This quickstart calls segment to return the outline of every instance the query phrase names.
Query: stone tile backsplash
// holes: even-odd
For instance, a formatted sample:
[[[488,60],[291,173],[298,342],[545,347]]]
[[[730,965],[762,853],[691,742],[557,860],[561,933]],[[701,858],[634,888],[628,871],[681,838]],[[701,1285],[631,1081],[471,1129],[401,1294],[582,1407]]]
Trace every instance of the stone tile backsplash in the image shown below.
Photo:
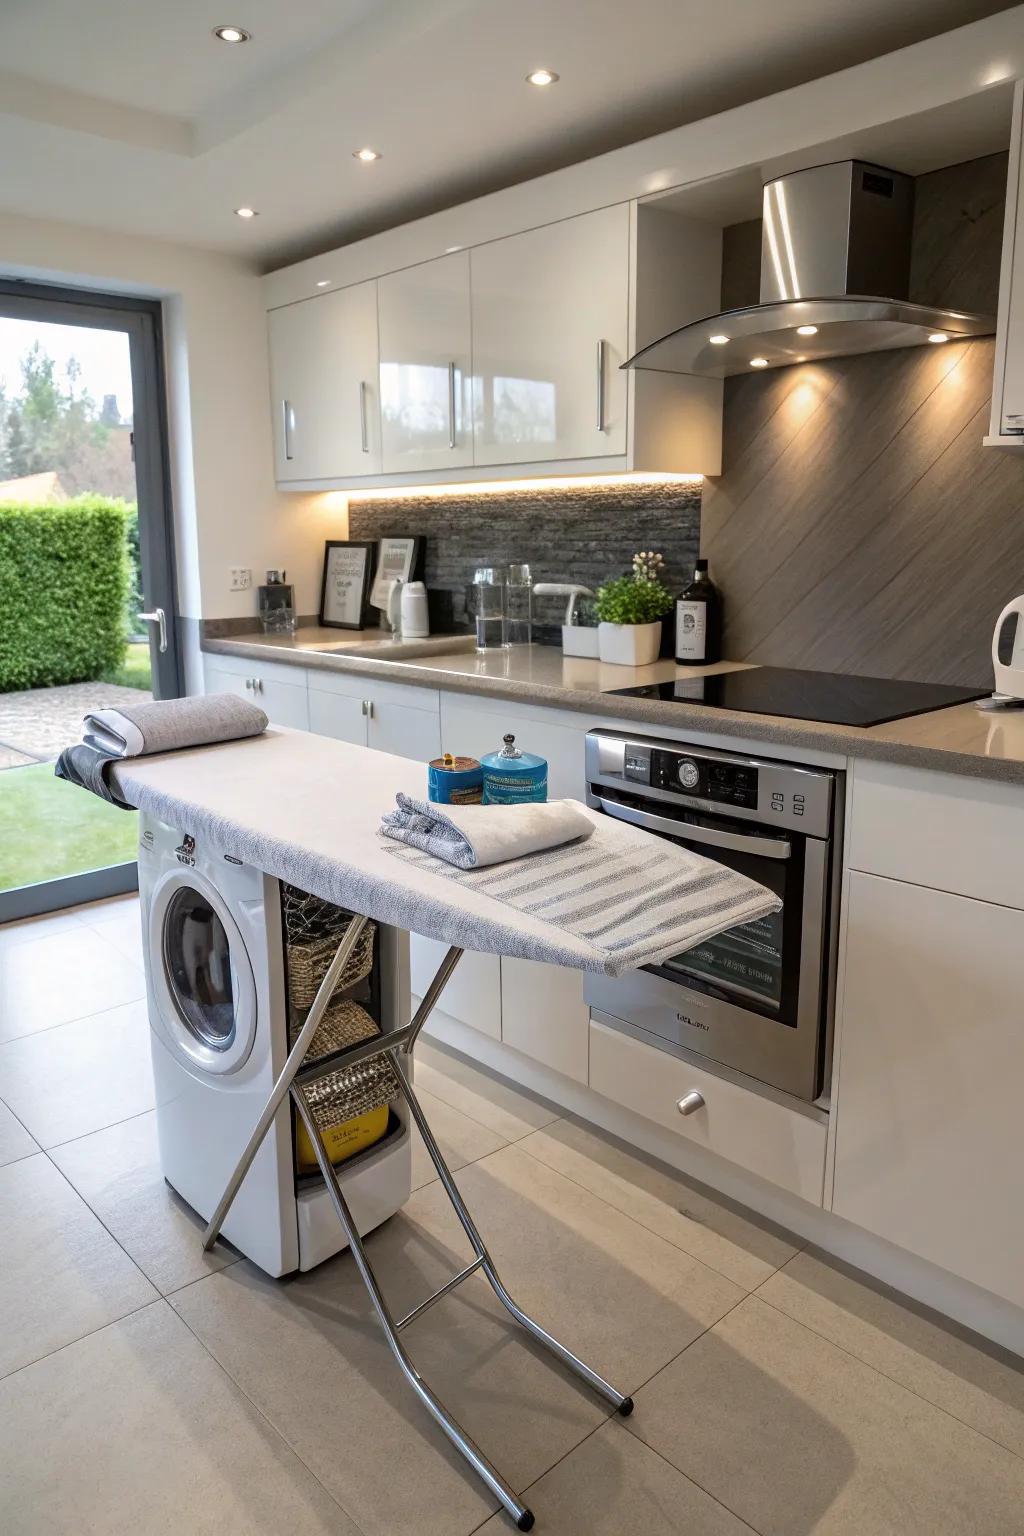
[[[349,502],[349,538],[362,539],[418,534],[426,538],[425,579],[431,594],[431,627],[436,631],[469,628],[465,591],[476,567],[528,562],[534,581],[572,581],[596,589],[604,580],[627,571],[637,549],[660,550],[666,562],[665,583],[675,592],[690,579],[700,543],[701,481],[639,482],[602,486],[563,487],[359,500],[354,495]],[[534,598],[535,639],[558,642],[565,599]]]

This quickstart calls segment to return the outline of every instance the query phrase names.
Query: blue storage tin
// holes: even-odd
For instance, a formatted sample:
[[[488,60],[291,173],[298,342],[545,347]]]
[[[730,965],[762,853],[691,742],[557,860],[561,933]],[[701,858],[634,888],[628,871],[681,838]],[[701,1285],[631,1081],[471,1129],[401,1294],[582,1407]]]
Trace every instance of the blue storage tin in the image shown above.
[[[543,757],[520,751],[515,745],[514,734],[505,734],[503,749],[482,757],[483,777],[483,803],[507,805],[528,802],[543,802],[547,800],[548,763]]]
[[[428,762],[428,800],[433,803],[448,804],[480,804],[482,799],[483,771],[480,762],[471,757],[456,757],[446,752],[442,757]]]

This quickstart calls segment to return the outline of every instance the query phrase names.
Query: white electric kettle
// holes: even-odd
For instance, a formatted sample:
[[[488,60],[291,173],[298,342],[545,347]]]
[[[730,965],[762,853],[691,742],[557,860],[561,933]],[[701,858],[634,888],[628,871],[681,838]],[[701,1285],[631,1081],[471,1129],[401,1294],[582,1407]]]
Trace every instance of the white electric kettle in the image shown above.
[[[992,645],[992,658],[995,677],[996,698],[1008,700],[1024,700],[1024,593],[1008,603],[999,616],[994,629]],[[1014,631],[1009,663],[999,660],[1000,640],[1004,624],[1014,615],[1015,619]]]

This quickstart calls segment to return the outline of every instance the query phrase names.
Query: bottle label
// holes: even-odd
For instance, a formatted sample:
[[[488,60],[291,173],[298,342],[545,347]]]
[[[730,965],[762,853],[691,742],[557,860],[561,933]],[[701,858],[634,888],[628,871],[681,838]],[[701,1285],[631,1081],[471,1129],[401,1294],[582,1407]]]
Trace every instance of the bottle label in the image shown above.
[[[675,652],[677,661],[703,662],[706,654],[707,614],[707,604],[702,601],[680,601],[676,604],[676,631]]]

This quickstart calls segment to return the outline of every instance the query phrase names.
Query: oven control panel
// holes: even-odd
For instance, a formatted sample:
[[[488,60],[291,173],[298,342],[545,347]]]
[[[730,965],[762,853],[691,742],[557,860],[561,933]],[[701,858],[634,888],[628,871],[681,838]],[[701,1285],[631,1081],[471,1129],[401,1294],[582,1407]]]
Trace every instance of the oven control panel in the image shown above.
[[[596,730],[586,736],[588,803],[598,807],[602,787],[624,791],[631,796],[722,814],[771,826],[781,825],[814,837],[830,836],[835,780],[833,771],[735,755],[720,751]]]

